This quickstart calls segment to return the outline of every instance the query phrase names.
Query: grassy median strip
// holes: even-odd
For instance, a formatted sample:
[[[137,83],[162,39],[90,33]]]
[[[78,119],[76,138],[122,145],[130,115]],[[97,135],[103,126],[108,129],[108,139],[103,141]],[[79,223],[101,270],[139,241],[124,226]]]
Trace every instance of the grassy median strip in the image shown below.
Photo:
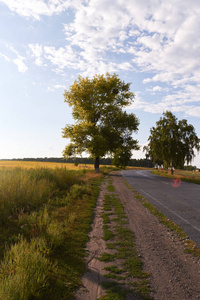
[[[136,250],[134,240],[135,238],[133,232],[127,228],[127,219],[124,213],[123,206],[118,198],[114,193],[114,188],[110,180],[109,182],[108,187],[108,194],[105,195],[104,204],[104,212],[102,215],[103,220],[104,238],[107,242],[107,248],[115,253],[111,253],[105,252],[99,259],[99,260],[110,264],[104,268],[108,272],[105,276],[104,274],[105,280],[102,285],[105,290],[106,288],[106,295],[99,298],[108,300],[115,299],[124,300],[128,294],[139,294],[142,299],[151,299],[150,294],[151,290],[148,279],[151,275],[143,271],[142,263]]]
[[[0,170],[0,262],[0,299],[20,299],[24,300],[33,299],[68,299],[66,300],[74,299],[74,293],[80,283],[83,274],[85,270],[85,264],[84,257],[86,253],[84,249],[85,245],[88,240],[88,233],[93,217],[93,212],[99,191],[99,186],[102,179],[102,174],[98,175],[90,171],[83,170],[79,171],[70,171],[64,168],[53,169],[41,168],[31,169],[27,170],[18,168],[8,169],[5,168]]]

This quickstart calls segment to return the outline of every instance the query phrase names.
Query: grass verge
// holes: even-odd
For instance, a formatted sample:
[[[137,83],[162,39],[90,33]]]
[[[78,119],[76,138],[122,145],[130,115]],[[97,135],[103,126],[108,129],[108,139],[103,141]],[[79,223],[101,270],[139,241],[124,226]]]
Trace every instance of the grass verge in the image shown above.
[[[172,176],[168,170],[158,169],[159,170],[155,170],[151,171],[153,174],[161,176],[170,178],[177,179],[177,178],[182,180],[183,181],[196,184],[200,184],[200,172],[187,171],[181,170],[175,170],[173,175]]]
[[[151,299],[150,293],[152,291],[149,285],[148,277],[150,277],[149,273],[143,271],[143,266],[136,249],[134,240],[135,240],[134,234],[126,227],[127,219],[124,213],[123,206],[118,198],[114,193],[114,188],[110,180],[108,186],[108,194],[105,195],[104,204],[104,212],[102,215],[103,220],[104,238],[106,235],[107,249],[112,249],[112,253],[104,252],[99,260],[109,264],[105,269],[108,273],[104,275],[105,279],[102,285],[107,294],[99,298],[108,300],[115,299],[125,300],[128,294],[133,295],[137,294],[140,295],[141,299]],[[112,233],[109,236],[108,231]]]
[[[93,217],[93,212],[99,191],[99,186],[103,176],[102,174],[97,174],[83,170],[77,171],[72,170],[70,171],[64,168],[54,169],[39,168],[35,169],[5,168],[0,170],[0,217],[1,222],[0,231],[0,299],[4,300],[19,299],[25,300],[32,299],[68,299],[66,300],[74,299],[74,293],[80,283],[83,274],[85,270],[85,264],[84,257],[86,254],[84,248],[88,238],[88,233]]]

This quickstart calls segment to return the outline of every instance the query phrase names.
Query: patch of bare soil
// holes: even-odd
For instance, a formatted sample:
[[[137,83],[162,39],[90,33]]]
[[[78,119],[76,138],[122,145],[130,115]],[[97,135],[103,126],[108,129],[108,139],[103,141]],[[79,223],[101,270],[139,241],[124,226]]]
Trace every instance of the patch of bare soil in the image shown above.
[[[200,299],[200,261],[188,254],[184,253],[184,247],[173,232],[170,231],[155,218],[134,196],[134,192],[127,187],[119,173],[114,173],[111,176],[116,193],[122,203],[129,222],[128,226],[134,234],[136,239],[135,241],[137,250],[144,264],[144,271],[151,273],[150,283],[153,290],[152,297],[157,300],[171,299],[192,300]],[[102,227],[103,223],[101,216],[100,217],[103,207],[103,201],[106,190],[107,182],[105,181],[101,188],[101,192],[97,204],[93,226],[90,235],[90,241],[87,245],[88,256],[86,262],[88,271],[83,277],[82,281],[83,285],[76,295],[76,300],[95,300],[105,293],[101,286],[103,278],[105,263],[101,262],[97,259],[107,250],[105,241],[102,239],[103,233]]]
[[[101,286],[103,280],[103,276],[106,272],[104,268],[106,264],[103,262],[101,262],[97,259],[105,252],[106,246],[106,242],[102,239],[103,235],[103,221],[101,216],[103,209],[103,203],[105,194],[107,191],[106,186],[107,188],[107,179],[101,184],[101,191],[97,201],[97,205],[95,211],[94,219],[91,232],[89,234],[90,241],[87,243],[86,250],[88,254],[86,258],[87,271],[84,275],[82,279],[82,286],[77,292],[75,296],[76,300],[95,300],[105,293],[105,292]]]

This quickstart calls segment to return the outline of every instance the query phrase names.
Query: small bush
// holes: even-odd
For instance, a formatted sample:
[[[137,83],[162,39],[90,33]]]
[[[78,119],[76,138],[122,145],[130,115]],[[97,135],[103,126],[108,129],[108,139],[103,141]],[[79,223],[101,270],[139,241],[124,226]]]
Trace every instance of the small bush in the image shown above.
[[[77,198],[81,199],[82,197],[87,195],[91,195],[91,188],[87,185],[82,185],[74,184],[71,188],[69,193],[69,197],[73,199],[77,199]]]

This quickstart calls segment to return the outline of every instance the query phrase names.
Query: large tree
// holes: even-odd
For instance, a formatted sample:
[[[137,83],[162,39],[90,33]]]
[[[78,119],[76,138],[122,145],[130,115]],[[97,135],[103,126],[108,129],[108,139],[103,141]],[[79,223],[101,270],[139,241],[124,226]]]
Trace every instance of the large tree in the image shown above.
[[[200,150],[200,140],[196,134],[193,126],[187,123],[187,119],[179,120],[169,111],[165,112],[158,122],[156,122],[156,127],[152,127],[150,130],[149,143],[145,150],[149,149],[148,150],[148,155],[153,161],[159,165],[163,165],[166,167],[171,167],[171,172],[173,175],[173,168],[183,168],[185,162],[189,163],[195,155],[194,154],[194,149]]]
[[[128,113],[122,109],[129,105],[133,102],[134,94],[130,90],[130,84],[126,83],[119,79],[117,75],[106,73],[106,75],[95,75],[92,79],[79,76],[64,94],[64,99],[72,109],[72,114],[76,124],[70,125],[69,123],[63,130],[63,137],[71,140],[63,152],[64,156],[67,157],[82,153],[83,152],[88,152],[91,157],[95,159],[95,170],[99,171],[99,159],[109,154],[114,156],[118,153],[126,153],[127,156],[131,154],[131,150],[140,148],[137,145],[138,142],[132,138],[132,133],[138,130],[139,121],[133,113],[128,114]]]

